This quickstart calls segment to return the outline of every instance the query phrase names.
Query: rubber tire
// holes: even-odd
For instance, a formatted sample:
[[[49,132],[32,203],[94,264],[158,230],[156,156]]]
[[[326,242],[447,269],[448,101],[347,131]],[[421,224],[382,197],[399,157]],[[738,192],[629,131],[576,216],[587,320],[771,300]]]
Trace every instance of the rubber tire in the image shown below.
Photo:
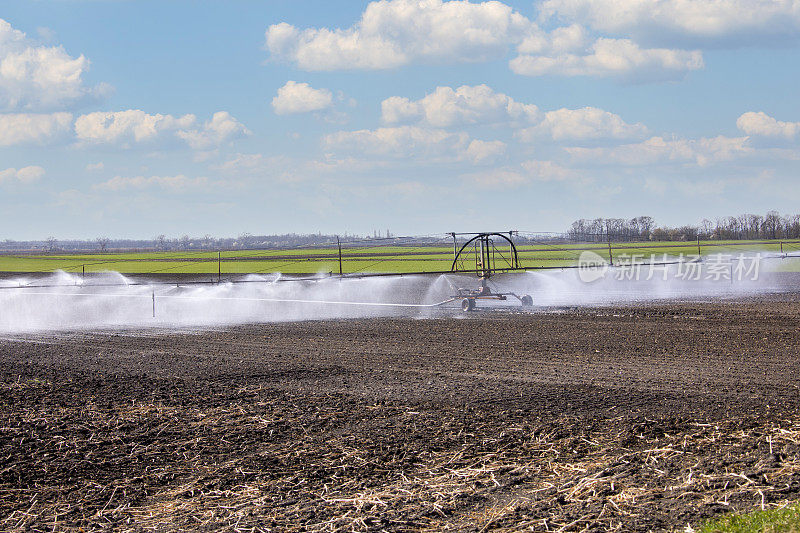
[[[533,300],[531,296],[529,295],[524,295],[520,298],[522,306],[529,307],[533,305]]]
[[[461,303],[461,307],[463,311],[468,312],[474,310],[475,306],[475,301],[472,299],[468,298],[464,298]]]

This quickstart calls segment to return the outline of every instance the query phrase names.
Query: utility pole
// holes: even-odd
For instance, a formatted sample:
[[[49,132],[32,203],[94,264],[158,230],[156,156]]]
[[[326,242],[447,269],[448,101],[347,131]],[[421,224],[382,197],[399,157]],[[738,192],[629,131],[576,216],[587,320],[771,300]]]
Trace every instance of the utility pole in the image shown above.
[[[341,276],[343,275],[342,260],[342,252],[340,240],[338,236],[337,237],[338,256],[339,262],[339,275]]]

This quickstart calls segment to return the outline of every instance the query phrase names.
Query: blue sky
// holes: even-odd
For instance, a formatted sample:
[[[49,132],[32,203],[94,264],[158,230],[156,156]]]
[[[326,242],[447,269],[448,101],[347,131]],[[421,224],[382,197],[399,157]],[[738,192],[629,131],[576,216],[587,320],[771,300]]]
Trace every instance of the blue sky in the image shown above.
[[[791,1],[733,0],[545,0],[541,2],[477,2],[428,0],[346,1],[245,1],[5,0],[0,15],[0,239],[124,237],[291,232],[370,233],[375,229],[403,234],[506,229],[562,232],[575,218],[653,216],[661,224],[676,225],[746,212],[800,213],[800,103],[800,4]]]

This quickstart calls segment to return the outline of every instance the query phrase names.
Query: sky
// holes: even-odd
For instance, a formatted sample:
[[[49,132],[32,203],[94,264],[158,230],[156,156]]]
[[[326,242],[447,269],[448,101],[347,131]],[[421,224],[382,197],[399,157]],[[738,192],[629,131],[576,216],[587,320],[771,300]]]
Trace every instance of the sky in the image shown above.
[[[4,0],[0,8],[0,239],[150,238],[154,236],[300,233],[429,235],[453,231],[501,231],[562,232],[577,218],[653,216],[660,225],[683,225],[740,213],[800,213],[800,0],[548,0],[533,2],[413,0],[232,0],[220,1],[78,0]]]

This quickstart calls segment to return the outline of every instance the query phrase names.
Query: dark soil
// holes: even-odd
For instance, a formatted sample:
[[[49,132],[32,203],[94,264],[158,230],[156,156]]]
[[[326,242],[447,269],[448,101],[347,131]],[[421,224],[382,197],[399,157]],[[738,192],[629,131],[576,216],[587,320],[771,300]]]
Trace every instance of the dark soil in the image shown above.
[[[190,334],[162,332],[72,333],[0,340],[0,530],[181,530],[343,531],[678,530],[719,513],[777,505],[800,497],[800,297],[789,296],[720,303],[691,303],[576,310],[526,315],[488,312],[426,320],[389,319],[269,324]]]

